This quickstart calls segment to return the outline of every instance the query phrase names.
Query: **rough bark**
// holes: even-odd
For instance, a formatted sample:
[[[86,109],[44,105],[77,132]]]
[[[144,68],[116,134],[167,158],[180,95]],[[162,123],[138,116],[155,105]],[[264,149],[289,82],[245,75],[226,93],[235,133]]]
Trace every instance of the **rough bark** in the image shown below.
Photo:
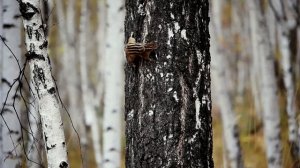
[[[257,49],[260,56],[259,59],[260,72],[261,90],[261,96],[263,115],[264,131],[264,135],[266,147],[266,151],[268,162],[268,167],[277,168],[282,167],[282,156],[281,151],[282,149],[280,139],[280,118],[278,101],[277,90],[277,86],[275,74],[274,59],[274,53],[272,50],[269,34],[268,26],[266,20],[266,15],[263,10],[259,0],[251,1],[255,9],[257,29],[258,38],[256,43],[260,44]]]
[[[221,18],[221,4],[222,4],[220,0],[213,0],[212,3],[212,24],[211,28],[212,36],[211,34],[212,40],[211,52],[212,56],[212,66],[213,66],[212,70],[213,78],[215,82],[217,98],[221,113],[222,117],[223,131],[226,153],[228,161],[227,161],[231,168],[243,168],[243,161],[241,149],[239,139],[239,132],[237,124],[237,118],[235,113],[233,110],[232,102],[230,98],[230,94],[228,86],[226,84],[226,78],[225,74],[228,69],[226,69],[223,63],[224,61],[225,55],[223,54],[225,49],[223,46],[223,42]]]
[[[2,114],[4,122],[2,135],[3,151],[4,158],[0,162],[3,162],[3,167],[15,167],[20,165],[21,159],[21,133],[21,129],[19,121],[17,116],[20,116],[21,105],[18,98],[19,95],[17,91],[19,88],[18,84],[11,86],[14,82],[15,78],[17,78],[19,74],[19,68],[17,63],[15,59],[10,51],[7,47],[3,47],[3,62],[1,72],[2,70],[3,75],[1,79],[3,82],[1,86],[3,92],[3,96],[1,100],[1,108],[5,100],[8,92],[11,87],[12,88],[7,98],[8,98]],[[6,43],[14,53],[17,59],[21,62],[21,51],[20,47],[21,41],[21,33],[20,29],[21,23],[19,16],[18,6],[16,1],[4,0],[3,3],[3,8],[0,9],[3,11],[3,36]],[[12,106],[14,103],[14,107]]]
[[[104,98],[104,104],[103,135],[103,156],[104,160],[103,167],[110,168],[116,168],[120,167],[121,159],[121,119],[122,115],[121,106],[122,94],[124,77],[123,72],[123,62],[124,58],[122,56],[123,50],[124,14],[125,16],[124,4],[123,0],[116,0],[112,1],[110,0],[106,2],[107,10],[106,34],[107,34],[105,54],[103,59],[104,67],[104,85],[105,89]]]
[[[207,0],[156,1],[152,0],[142,1],[126,0],[125,37],[127,40],[132,33],[138,42],[147,42],[156,41],[158,44],[158,48],[150,57],[153,61],[140,60],[136,63],[126,64],[125,73],[126,73],[125,96],[126,143],[126,166],[130,168],[153,167],[193,167],[202,168],[213,167],[212,148],[210,74],[209,33],[208,29],[209,19],[208,13],[209,5]]]
[[[60,114],[60,105],[55,84],[51,74],[51,70],[50,59],[47,53],[48,42],[45,36],[45,28],[42,23],[41,14],[39,8],[40,0],[20,0],[19,5],[20,11],[23,18],[23,22],[25,31],[25,40],[27,52],[25,55],[30,67],[31,79],[36,92],[38,101],[39,111],[41,118],[43,134],[44,139],[48,165],[49,168],[65,168],[69,167],[67,158],[66,145],[65,138],[63,130],[63,125],[62,120]]]

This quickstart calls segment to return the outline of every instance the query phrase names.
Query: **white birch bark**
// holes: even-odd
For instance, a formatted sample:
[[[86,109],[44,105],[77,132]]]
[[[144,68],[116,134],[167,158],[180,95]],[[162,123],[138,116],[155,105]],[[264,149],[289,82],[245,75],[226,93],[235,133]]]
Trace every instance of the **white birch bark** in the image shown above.
[[[0,10],[0,43],[0,99],[1,101],[0,108],[2,108],[2,102],[4,95],[2,89],[2,85],[3,67],[3,44],[2,40],[3,34],[3,10]],[[3,133],[2,135],[3,129],[3,125],[4,123],[1,117],[0,122],[0,167],[3,167],[4,154],[3,147]],[[0,0],[0,9],[3,9],[3,0]]]
[[[123,48],[124,37],[123,35],[124,27],[123,23],[124,23],[125,12],[124,7],[124,0],[118,0],[112,1],[108,0],[107,3],[107,36],[105,54],[103,60],[104,66],[104,84],[105,88],[104,101],[103,140],[103,154],[104,160],[103,167],[108,168],[116,168],[120,167],[121,157],[121,119],[122,115],[121,108],[121,103],[123,88],[123,77],[124,79],[123,70],[123,59],[124,61]]]
[[[251,40],[252,58],[251,63],[251,87],[252,95],[254,99],[254,101],[256,116],[260,119],[262,119],[262,112],[261,101],[260,82],[260,70],[259,61],[258,44],[257,23],[255,7],[254,4],[249,1],[247,1],[248,8],[249,12],[250,28]]]
[[[3,118],[7,124],[3,124],[3,131],[1,136],[3,137],[2,145],[3,145],[4,158],[0,161],[3,162],[3,167],[15,167],[21,164],[20,151],[21,153],[21,140],[20,142],[21,134],[21,129],[19,121],[17,115],[21,116],[19,99],[17,98],[14,105],[15,109],[12,106],[17,87],[18,84],[15,84],[12,88],[7,100],[6,105],[3,112]],[[21,21],[17,16],[19,15],[17,1],[3,0],[3,8],[0,9],[3,11],[3,35],[6,43],[14,53],[17,59],[21,62],[21,51],[20,47],[21,41],[21,30],[20,32]],[[3,65],[2,80],[3,82],[1,86],[3,92],[3,96],[1,100],[1,104],[3,104],[11,84],[12,84],[19,74],[19,68],[17,62],[8,48],[3,46]]]
[[[61,40],[61,44],[63,48],[63,53],[62,62],[66,62],[63,65],[63,71],[61,74],[61,81],[63,81],[67,84],[61,85],[66,91],[67,98],[69,103],[69,110],[71,117],[73,123],[77,131],[80,133],[84,132],[84,125],[82,120],[82,116],[80,112],[81,108],[79,98],[80,100],[79,88],[78,90],[79,84],[78,75],[76,66],[78,58],[76,53],[75,30],[76,25],[74,20],[75,8],[75,4],[74,0],[69,0],[68,3],[66,17],[63,10],[63,5],[61,0],[56,0],[56,9],[58,18],[59,34]],[[86,136],[80,135],[84,137]]]
[[[50,59],[47,53],[47,38],[46,40],[44,29],[41,18],[41,14],[39,8],[39,0],[23,0],[19,2],[19,4],[21,13],[23,18],[23,22],[25,31],[25,41],[27,50],[26,57],[29,63],[30,71],[31,75],[31,82],[33,82],[37,96],[40,116],[41,116],[42,127],[47,157],[48,167],[51,168],[65,168],[69,167],[67,158],[66,145],[64,133],[62,120],[60,114],[60,106],[56,91],[56,87],[51,74],[51,70]]]
[[[262,11],[261,6],[258,1],[250,1],[255,8],[256,20],[257,26],[257,30],[258,38],[256,43],[259,44],[257,49],[260,56],[259,60],[260,64],[261,84],[261,97],[263,113],[264,132],[267,158],[268,162],[268,167],[273,168],[282,168],[282,158],[281,151],[282,149],[280,139],[280,118],[278,101],[277,90],[277,86],[275,74],[274,63],[274,54],[272,50],[271,45],[269,34],[269,30],[267,26],[265,14]]]
[[[99,109],[103,109],[100,105],[103,99],[104,85],[103,68],[104,66],[103,61],[103,57],[105,53],[106,27],[106,21],[107,13],[105,5],[106,4],[106,0],[98,0],[98,10],[97,14],[98,18],[97,41],[98,46],[97,53],[98,58],[97,67],[98,80],[97,83],[96,94],[97,102],[95,102],[95,105],[98,105]],[[102,153],[102,149],[100,143],[100,131],[99,127],[100,125],[98,121],[102,120],[97,116],[97,114],[95,110],[94,109],[91,115],[92,119],[93,118],[91,127],[92,131],[92,136],[95,158],[97,164],[97,168],[101,168],[102,166],[103,158]]]
[[[81,145],[83,160],[83,167],[88,167],[87,164],[87,154],[88,156],[87,150],[87,146],[88,142],[86,130],[87,126],[86,127],[87,120],[86,122],[87,117],[86,116],[89,111],[88,108],[91,103],[91,102],[88,101],[88,92],[89,92],[88,87],[88,83],[87,62],[87,56],[88,58],[87,51],[87,46],[88,40],[87,42],[88,26],[89,22],[88,21],[88,12],[87,8],[88,2],[87,0],[81,0],[81,12],[80,17],[79,38],[79,51],[80,71],[81,89],[82,97],[81,95],[82,105],[82,110],[80,114],[84,126],[82,130],[80,130],[80,132],[81,138],[80,136]]]
[[[97,38],[98,47],[97,48],[98,61],[97,64],[98,77],[97,96],[99,100],[102,97],[103,93],[103,65],[104,67],[103,61],[103,57],[105,53],[105,49],[106,33],[106,29],[107,13],[106,5],[106,0],[98,0],[98,14],[97,12],[98,17],[98,21]]]
[[[239,47],[234,47],[233,49],[237,51],[233,52],[236,54],[237,60],[237,101],[239,102],[243,102],[244,100],[244,94],[246,87],[247,82],[246,81],[248,72],[248,65],[246,61],[248,52],[246,48],[248,48],[247,44],[247,40],[245,40],[246,33],[245,30],[245,25],[246,19],[245,14],[240,12],[241,4],[239,0],[233,0],[231,1],[232,11],[232,15],[231,15],[233,22],[231,27],[233,36],[238,36],[240,40],[241,41],[237,41],[240,42]]]
[[[74,0],[69,0],[67,5],[66,22],[64,23],[67,23],[65,28],[63,28],[67,31],[63,33],[66,33],[67,37],[67,45],[65,48],[63,61],[67,61],[68,63],[63,65],[65,69],[64,72],[64,77],[68,76],[66,79],[65,77],[67,84],[68,82],[67,93],[69,101],[69,107],[73,123],[75,123],[76,129],[80,132],[84,130],[84,126],[81,113],[82,107],[80,107],[80,89],[79,91],[80,86],[78,78],[79,73],[77,68],[73,68],[77,65],[79,55],[76,52],[76,47],[77,47],[75,31],[76,27],[75,18],[75,9],[76,9]],[[82,136],[84,135],[79,135]]]
[[[29,128],[28,130],[30,131],[27,149],[27,156],[29,160],[27,160],[27,167],[30,168],[39,168],[42,163],[42,157],[41,148],[41,143],[40,141],[42,137],[41,134],[42,134],[42,130],[40,128],[41,124],[40,121],[40,117],[38,111],[38,104],[36,100],[35,99],[37,96],[35,91],[34,93],[34,89],[32,81],[30,84],[30,88],[32,89],[30,101],[33,104],[29,104],[28,119],[29,117]]]
[[[231,99],[230,99],[228,86],[225,85],[227,79],[225,75],[226,71],[225,67],[223,63],[224,61],[222,53],[224,53],[223,45],[221,41],[223,37],[222,36],[221,14],[220,11],[221,4],[220,0],[213,0],[212,3],[212,19],[211,36],[211,40],[214,45],[211,45],[212,61],[212,75],[215,82],[217,97],[222,117],[222,121],[223,127],[225,145],[228,162],[231,168],[243,168],[243,162],[241,150],[240,146],[238,129],[237,124],[237,118],[233,110]]]
[[[286,91],[286,110],[288,117],[289,137],[289,141],[291,145],[292,149],[292,153],[293,157],[297,158],[300,156],[299,149],[299,136],[297,132],[298,126],[296,118],[295,97],[295,93],[293,79],[291,57],[292,57],[289,42],[290,44],[290,29],[294,27],[295,23],[294,19],[290,17],[289,13],[285,12],[287,9],[279,3],[280,1],[271,0],[271,4],[273,7],[273,14],[278,17],[276,21],[278,29],[278,38],[279,46],[281,53],[281,62],[283,70],[284,83]]]

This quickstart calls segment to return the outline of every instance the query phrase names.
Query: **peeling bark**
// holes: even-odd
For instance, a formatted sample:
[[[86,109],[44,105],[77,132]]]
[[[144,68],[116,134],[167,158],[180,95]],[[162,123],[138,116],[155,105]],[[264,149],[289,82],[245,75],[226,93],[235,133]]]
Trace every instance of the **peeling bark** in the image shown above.
[[[51,74],[51,70],[50,59],[47,53],[47,45],[43,45],[48,42],[45,36],[45,29],[41,19],[41,14],[39,8],[39,0],[20,0],[19,3],[20,11],[23,18],[23,22],[25,31],[25,40],[27,51],[26,58],[28,61],[30,67],[31,79],[37,95],[40,116],[41,116],[42,127],[45,144],[48,166],[50,168],[65,168],[69,167],[67,158],[66,145],[65,138],[63,130],[63,125],[62,120],[60,114],[60,106],[57,93],[55,84]]]
[[[212,152],[212,147],[210,77],[209,33],[208,28],[209,18],[208,13],[209,5],[207,0],[173,1],[153,1],[155,0],[142,1],[126,0],[125,37],[127,40],[132,33],[138,42],[149,42],[156,41],[158,44],[158,49],[149,56],[152,61],[141,60],[135,64],[126,64],[125,73],[126,73],[125,96],[126,145],[126,167],[134,168],[149,167],[193,167],[202,168],[213,167]]]

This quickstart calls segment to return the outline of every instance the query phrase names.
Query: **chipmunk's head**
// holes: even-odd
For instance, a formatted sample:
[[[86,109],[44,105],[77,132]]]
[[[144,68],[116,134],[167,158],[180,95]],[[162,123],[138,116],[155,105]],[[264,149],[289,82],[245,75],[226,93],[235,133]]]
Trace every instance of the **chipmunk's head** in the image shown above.
[[[128,41],[128,45],[132,45],[137,43],[136,42],[135,38],[131,37],[129,37]]]

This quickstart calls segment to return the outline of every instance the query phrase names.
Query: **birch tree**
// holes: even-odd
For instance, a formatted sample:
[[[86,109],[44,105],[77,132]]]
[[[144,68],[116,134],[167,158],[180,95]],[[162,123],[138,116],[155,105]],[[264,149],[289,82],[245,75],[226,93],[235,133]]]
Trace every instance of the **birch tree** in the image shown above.
[[[76,67],[78,60],[78,55],[76,51],[77,43],[76,39],[77,37],[75,33],[76,28],[75,19],[75,0],[69,0],[67,4],[66,10],[66,14],[64,14],[64,7],[61,0],[56,0],[56,7],[57,17],[59,24],[58,23],[59,31],[59,36],[63,50],[62,62],[66,62],[63,65],[62,72],[60,77],[62,80],[60,81],[65,81],[66,85],[61,84],[60,87],[67,92],[64,93],[68,100],[68,107],[72,120],[75,125],[76,130],[84,130],[84,124],[81,112],[80,101],[80,80],[77,79],[81,77],[77,74],[80,74]],[[85,135],[80,135],[83,136]]]
[[[118,0],[112,1],[110,0],[106,2],[107,10],[106,35],[107,34],[105,53],[103,58],[104,68],[104,85],[105,89],[104,98],[104,104],[103,135],[103,158],[104,160],[103,167],[110,168],[115,168],[120,167],[121,157],[121,120],[122,112],[121,106],[123,82],[123,62],[124,58],[122,57],[123,49],[123,33],[124,29],[123,27],[125,11],[124,8],[124,0]]]
[[[106,0],[98,0],[97,6],[98,8],[97,15],[98,19],[97,40],[97,58],[98,56],[97,65],[97,73],[98,77],[96,91],[97,104],[99,108],[99,112],[103,107],[100,106],[103,99],[104,88],[103,73],[104,75],[103,68],[104,67],[103,58],[105,53],[106,27],[107,10],[106,9]],[[96,113],[93,113],[92,134],[94,148],[95,154],[95,158],[97,165],[98,168],[101,168],[103,160],[102,155],[102,149],[100,143],[100,134],[103,131],[99,132],[99,127],[100,123],[102,125],[101,119],[99,117],[98,118]]]
[[[287,6],[285,1],[280,0],[278,1],[270,0],[270,5],[272,9],[276,19],[278,29],[279,45],[281,52],[281,60],[283,71],[285,90],[286,88],[286,111],[288,116],[289,136],[289,140],[291,147],[292,154],[294,158],[298,158],[300,156],[299,145],[299,136],[297,132],[298,128],[296,117],[295,97],[294,93],[295,93],[293,78],[293,72],[292,65],[291,61],[292,53],[290,49],[290,41],[291,33],[290,35],[291,30],[296,26],[296,18],[294,18]]]
[[[256,33],[258,34],[256,43],[260,44],[257,49],[260,56],[259,59],[260,72],[261,88],[263,117],[266,151],[268,162],[268,167],[273,168],[278,168],[282,167],[282,156],[281,151],[282,149],[280,139],[280,118],[278,101],[276,79],[275,75],[274,62],[274,54],[272,50],[271,45],[269,34],[269,30],[266,22],[266,18],[263,7],[260,3],[260,0],[250,1],[255,10],[255,14],[257,29]]]
[[[142,1],[126,0],[125,37],[127,40],[132,34],[135,38],[137,43],[149,43],[155,41],[159,47],[150,55],[150,61],[141,59],[137,52],[137,57],[135,62],[126,64],[125,73],[125,110],[126,132],[126,167],[133,167],[137,168],[146,167],[213,167],[212,153],[212,149],[210,71],[209,36],[209,17],[208,15],[209,5],[207,0],[171,1],[153,1],[155,0]],[[139,52],[144,52],[142,48]]]
[[[223,47],[224,39],[222,36],[221,10],[221,4],[222,4],[220,0],[212,0],[212,21],[211,32],[212,42],[211,49],[213,64],[212,62],[213,67],[212,71],[216,87],[216,92],[219,106],[221,111],[224,136],[225,145],[226,151],[228,162],[231,168],[243,168],[243,160],[242,155],[239,138],[239,133],[237,123],[237,117],[233,109],[229,91],[228,86],[226,86],[226,80],[225,72],[226,74],[226,69],[224,65],[224,61],[225,55],[223,55],[225,48]]]
[[[18,84],[13,85],[14,81],[15,81],[19,74],[19,68],[16,59],[21,62],[21,51],[20,47],[21,41],[21,33],[20,31],[21,21],[18,17],[19,14],[16,1],[5,0],[1,2],[3,3],[3,8],[0,10],[3,11],[3,39],[8,47],[3,47],[2,69],[0,71],[2,71],[2,83],[1,88],[3,96],[1,100],[1,108],[4,111],[1,111],[2,119],[4,124],[2,128],[2,133],[1,137],[3,137],[1,144],[3,148],[3,160],[1,160],[3,167],[15,167],[21,164],[21,127],[18,118],[21,108],[19,100],[16,98],[19,96],[16,91],[20,88]],[[15,58],[13,55],[11,51],[13,51]],[[1,41],[2,45],[4,43]],[[7,96],[7,101],[5,101]]]
[[[82,105],[83,103],[81,114],[80,114],[85,127],[81,130],[80,131],[81,139],[81,143],[82,147],[81,147],[83,154],[82,153],[83,159],[83,167],[88,167],[87,164],[88,153],[87,152],[88,146],[87,148],[88,141],[86,133],[87,124],[86,117],[90,111],[89,108],[90,104],[93,102],[88,100],[88,92],[89,94],[88,85],[88,80],[87,65],[87,61],[86,61],[88,56],[87,53],[87,39],[88,23],[89,25],[88,18],[88,11],[87,7],[88,3],[88,0],[81,0],[81,13],[80,17],[79,38],[79,51],[80,71],[81,86],[82,100]]]
[[[1,41],[3,37],[3,10],[0,10],[0,43],[0,80],[0,97],[1,103],[0,108],[2,108],[2,101],[4,96],[2,86],[3,67],[3,42]],[[3,145],[3,126],[4,122],[1,118],[0,123],[0,167],[3,167],[4,154]],[[0,0],[0,9],[3,9],[3,0]]]
[[[60,114],[60,107],[59,101],[57,96],[57,92],[55,84],[51,74],[51,70],[50,59],[47,53],[47,46],[48,42],[45,36],[45,28],[42,23],[41,14],[39,8],[40,0],[20,0],[19,5],[20,11],[23,18],[23,23],[25,31],[25,40],[27,52],[25,55],[27,60],[29,64],[31,76],[31,81],[35,89],[37,96],[39,111],[41,118],[43,134],[44,139],[48,165],[49,168],[64,168],[69,167],[67,158],[66,145],[65,138],[63,130],[63,123]]]
[[[261,69],[260,71],[259,60],[259,53],[257,49],[258,47],[258,36],[257,31],[258,27],[257,24],[256,11],[255,7],[253,3],[249,1],[247,1],[246,5],[247,3],[249,13],[250,31],[251,47],[252,51],[251,68],[251,88],[252,94],[254,98],[255,111],[257,116],[261,121],[263,113],[262,112],[261,97],[260,84],[261,84],[259,79],[261,79],[260,75]]]
[[[30,87],[32,91],[31,90],[30,100],[29,100],[31,104],[28,105],[28,114],[27,112],[28,118],[28,125],[30,132],[28,136],[27,156],[28,158],[27,163],[27,167],[30,168],[40,168],[40,165],[42,165],[42,160],[43,162],[41,148],[42,143],[40,142],[42,139],[42,132],[41,128],[40,117],[38,111],[38,104],[35,100],[36,96],[37,97],[36,93],[33,93],[33,85],[34,84],[30,83]]]

